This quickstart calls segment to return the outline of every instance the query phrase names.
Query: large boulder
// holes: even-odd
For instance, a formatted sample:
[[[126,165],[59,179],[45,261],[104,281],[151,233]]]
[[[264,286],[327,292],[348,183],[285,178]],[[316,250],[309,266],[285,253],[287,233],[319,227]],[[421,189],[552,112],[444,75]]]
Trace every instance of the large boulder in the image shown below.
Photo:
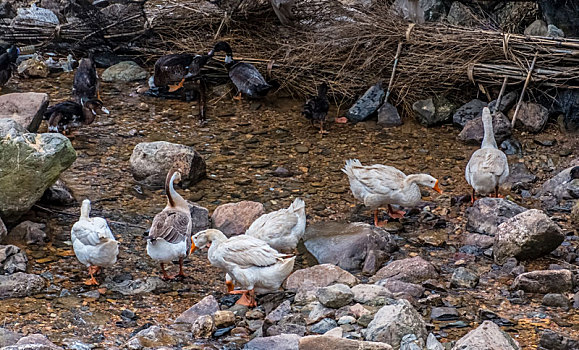
[[[466,211],[467,221],[466,229],[469,231],[489,235],[495,235],[498,226],[509,219],[527,210],[526,208],[522,207],[511,201],[499,198],[491,198],[487,197],[478,200]]]
[[[498,226],[493,247],[494,260],[499,264],[505,263],[508,258],[514,257],[520,260],[524,260],[537,258],[547,254],[554,250],[564,241],[565,235],[556,223],[555,223],[545,214],[541,211],[536,209],[530,209],[511,218]]]
[[[374,282],[385,279],[394,279],[409,283],[419,283],[429,279],[438,278],[438,273],[433,265],[419,256],[403,259],[394,261],[379,270],[369,281]]]
[[[235,203],[229,203],[218,206],[214,211],[211,217],[213,227],[223,232],[226,236],[230,237],[236,235],[244,234],[245,232],[255,220],[264,214],[264,205],[258,202],[248,201],[242,201]]]
[[[533,133],[538,133],[543,129],[547,122],[549,116],[549,112],[547,108],[538,104],[530,102],[522,102],[517,119],[515,125],[516,128]]]
[[[40,126],[44,113],[49,105],[49,96],[45,93],[28,92],[24,93],[13,93],[2,95],[0,97],[0,119],[12,119],[25,128],[30,132],[36,132]]]
[[[478,117],[467,122],[458,137],[461,140],[468,144],[473,144],[480,145],[484,136],[484,130],[482,121],[482,117]],[[493,128],[497,144],[501,144],[505,140],[511,136],[511,123],[504,114],[498,112],[493,114]]]
[[[392,348],[389,344],[378,342],[373,342],[342,338],[323,335],[313,335],[309,336],[306,336],[299,339],[299,350],[373,350],[391,350]],[[273,350],[275,348],[269,348]]]
[[[502,330],[494,323],[490,321],[484,321],[480,326],[470,332],[459,340],[451,350],[519,350],[521,349],[519,345],[512,337]]]
[[[526,292],[533,293],[559,293],[570,292],[573,287],[573,274],[568,270],[539,270],[520,274],[514,279],[512,287],[514,289],[520,289]]]
[[[102,74],[102,80],[106,82],[114,82],[116,81],[127,82],[146,79],[148,78],[148,74],[146,70],[133,61],[124,61],[116,64],[106,69]]]
[[[7,134],[0,134],[0,180],[0,216],[7,221],[15,221],[32,207],[42,196],[46,189],[52,185],[58,178],[60,174],[72,164],[76,158],[76,153],[69,139],[63,135],[55,133],[40,134],[24,133],[13,125],[13,122],[0,118],[0,132],[7,130]],[[6,124],[12,126],[6,128]]]
[[[388,232],[375,226],[362,223],[319,222],[307,227],[304,237],[304,244],[306,248],[317,260],[321,264],[334,264],[350,272],[363,270],[365,273],[372,274],[389,258],[390,254],[397,249],[397,245]]]
[[[181,187],[188,187],[194,184],[204,177],[206,173],[206,164],[204,159],[193,147],[162,141],[144,142],[136,145],[130,158],[131,170],[134,178],[138,181],[148,186],[155,187],[160,187],[164,186],[167,174],[172,167],[177,166],[182,170]]]
[[[391,345],[395,349],[399,349],[402,338],[407,334],[414,334],[419,338],[425,341],[427,337],[426,325],[420,314],[413,308],[409,301],[401,299],[395,301],[393,304],[384,306],[375,314],[374,319],[368,325],[366,333],[366,340],[372,341],[383,342]]]
[[[12,245],[0,245],[0,274],[12,274],[18,272],[25,272],[27,266],[28,260],[26,254],[19,247]]]
[[[20,272],[9,275],[0,275],[0,299],[15,298],[33,295],[41,292],[45,287],[45,280],[41,277],[37,275]]]

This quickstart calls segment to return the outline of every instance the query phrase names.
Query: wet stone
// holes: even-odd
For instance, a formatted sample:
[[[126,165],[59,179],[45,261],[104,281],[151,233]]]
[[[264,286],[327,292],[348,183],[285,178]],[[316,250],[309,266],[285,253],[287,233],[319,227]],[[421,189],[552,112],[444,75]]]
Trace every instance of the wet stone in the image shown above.
[[[348,286],[344,284],[335,284],[330,286],[326,287],[319,288],[316,295],[318,299],[324,306],[332,308],[339,308],[348,304],[353,300],[354,294]]]
[[[516,341],[512,339],[512,337],[502,330],[494,323],[490,321],[486,321],[474,330],[471,331],[457,342],[453,348],[454,349],[476,349],[499,350],[518,350],[521,348]]]
[[[433,265],[422,258],[418,256],[417,257],[397,260],[380,269],[369,281],[375,282],[383,279],[390,278],[410,283],[418,283],[425,280],[438,277],[438,273]]]
[[[451,278],[451,282],[450,283],[451,287],[458,288],[474,288],[478,284],[479,278],[476,274],[463,267],[458,267],[454,272]]]
[[[565,309],[569,309],[570,305],[569,299],[565,296],[561,294],[549,293],[543,297],[542,304],[546,306],[561,308]]]
[[[338,326],[338,325],[335,320],[334,320],[330,318],[325,318],[320,321],[308,327],[308,331],[311,333],[319,334],[323,334],[334,328]]]
[[[208,315],[212,315],[219,311],[219,306],[216,299],[211,295],[204,298],[200,301],[184,312],[175,320],[175,323],[186,323],[193,324],[197,318],[201,316]]]
[[[221,328],[230,326],[234,324],[235,322],[235,315],[230,311],[220,311],[222,310],[215,312],[213,316],[216,329],[217,328]]]
[[[498,226],[512,217],[525,211],[526,209],[511,201],[500,198],[483,198],[475,201],[474,205],[466,210],[467,222],[466,230],[473,232],[490,235],[495,235]]]
[[[274,349],[279,350],[299,350],[299,342],[300,336],[293,334],[281,334],[281,335],[258,338],[255,338],[249,342],[245,345],[244,350],[270,350]]]
[[[0,274],[12,274],[16,272],[25,272],[27,266],[28,260],[26,254],[21,249],[16,246],[12,245],[0,245]]]
[[[573,286],[573,276],[570,270],[539,270],[521,274],[514,279],[512,287],[514,289],[521,289],[526,292],[533,293],[562,293],[571,291]]]
[[[366,340],[373,341],[384,342],[390,344],[399,344],[405,334],[415,334],[422,339],[426,339],[427,335],[425,323],[420,315],[407,300],[401,299],[390,305],[386,305],[379,310],[369,324],[366,333]]]
[[[445,321],[454,320],[458,319],[459,315],[456,309],[451,307],[436,307],[431,309],[431,319],[441,321]]]

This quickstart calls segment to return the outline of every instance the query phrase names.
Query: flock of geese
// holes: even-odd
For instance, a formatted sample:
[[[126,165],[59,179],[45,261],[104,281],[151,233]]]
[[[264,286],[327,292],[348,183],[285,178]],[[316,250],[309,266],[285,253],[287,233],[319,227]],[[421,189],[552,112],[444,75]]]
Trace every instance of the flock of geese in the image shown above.
[[[181,180],[181,169],[172,169],[167,175],[165,185],[167,201],[165,208],[154,217],[147,239],[146,253],[160,264],[163,280],[184,277],[183,260],[197,249],[208,248],[207,257],[212,265],[226,271],[225,281],[229,292],[243,294],[238,303],[252,307],[256,305],[255,294],[277,291],[294,268],[296,246],[303,237],[306,227],[305,202],[298,198],[287,208],[265,214],[255,220],[244,234],[228,238],[220,230],[208,229],[192,234],[192,219],[187,201],[175,190],[174,185]],[[347,160],[342,170],[347,175],[353,196],[374,212],[374,225],[383,226],[385,222],[378,220],[379,208],[386,207],[390,218],[404,217],[405,211],[393,209],[392,205],[411,207],[417,205],[422,198],[418,184],[442,193],[437,179],[427,174],[407,175],[394,167],[380,164],[365,166],[356,159]],[[161,95],[181,91],[186,80],[196,80],[203,93],[201,69],[218,51],[226,51],[225,64],[239,93],[252,97],[264,95],[272,87],[253,65],[234,60],[228,43],[220,42],[206,55],[175,54],[163,56],[156,63],[153,77],[149,80],[149,93]],[[72,226],[71,237],[75,254],[80,262],[88,267],[90,277],[84,284],[97,285],[96,275],[102,267],[110,267],[116,263],[119,250],[117,241],[103,218],[90,217],[90,201],[86,198],[82,203],[80,219]],[[108,113],[100,98],[98,78],[93,61],[86,58],[81,61],[74,78],[73,91],[74,101],[63,102],[49,108],[45,115],[50,131],[66,130],[71,124],[91,123],[98,113]],[[481,148],[473,153],[466,167],[465,178],[473,190],[472,199],[473,204],[477,193],[499,196],[498,189],[510,173],[506,155],[498,149],[494,136],[491,112],[485,107],[482,114],[484,137]],[[304,106],[303,114],[311,121],[320,123],[320,133],[325,133],[324,126],[329,105],[326,95],[328,87],[324,82],[318,88],[318,95],[310,97]],[[179,273],[174,276],[168,274],[164,265],[179,260]],[[0,79],[3,57],[11,58],[16,54],[11,47],[0,58]],[[205,108],[201,108],[201,119]]]

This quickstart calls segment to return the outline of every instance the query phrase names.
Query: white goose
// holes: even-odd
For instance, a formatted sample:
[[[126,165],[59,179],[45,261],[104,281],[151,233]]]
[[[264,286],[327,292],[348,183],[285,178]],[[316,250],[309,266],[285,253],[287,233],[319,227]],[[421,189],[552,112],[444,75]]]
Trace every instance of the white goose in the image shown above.
[[[404,216],[405,212],[400,210],[393,211],[392,204],[408,207],[415,206],[421,199],[421,193],[417,184],[433,188],[437,192],[442,193],[438,185],[438,180],[430,175],[424,174],[418,174],[406,175],[395,167],[377,164],[368,166],[363,166],[358,159],[346,160],[346,164],[342,171],[348,176],[351,190],[355,198],[364,203],[365,206],[374,210],[374,224],[377,226],[382,226],[386,223],[378,221],[378,208],[388,205],[388,214],[393,218],[400,218]]]
[[[89,217],[91,209],[90,200],[86,199],[82,202],[80,219],[73,225],[71,232],[71,239],[76,257],[82,264],[87,266],[90,277],[84,283],[88,285],[99,285],[94,276],[99,273],[102,267],[109,267],[115,264],[117,260],[118,251],[118,243],[115,239],[105,219],[98,217]]]
[[[174,190],[174,182],[179,182],[181,179],[181,174],[179,170],[171,170],[167,175],[165,187],[168,202],[165,208],[154,217],[147,239],[147,253],[151,258],[160,262],[163,279],[171,279],[177,277],[185,277],[183,270],[183,260],[189,253],[191,246],[191,237],[192,221],[190,211],[187,202]],[[164,264],[179,259],[179,273],[175,276],[171,277],[167,275]]]
[[[277,290],[293,269],[295,257],[289,257],[276,251],[265,242],[257,238],[245,235],[234,236],[228,239],[220,230],[208,229],[197,233],[192,238],[193,243],[192,251],[196,248],[203,248],[209,245],[208,258],[211,264],[222,269],[244,289],[229,292],[233,294],[244,294],[237,303],[251,307],[256,306],[254,287],[271,291]]]
[[[285,252],[289,253],[293,251],[304,234],[306,225],[305,202],[300,198],[296,198],[292,204],[287,208],[281,209],[261,216],[253,222],[245,233],[246,235],[258,238],[268,243],[273,248],[280,252]]]
[[[475,193],[486,194],[494,192],[496,197],[499,197],[498,190],[500,185],[504,183],[509,174],[509,169],[507,157],[502,151],[498,149],[495,139],[492,122],[492,117],[489,109],[485,107],[482,114],[482,120],[484,128],[484,136],[481,147],[473,153],[465,169],[465,177],[468,183],[473,189],[471,200],[473,204],[475,200]]]

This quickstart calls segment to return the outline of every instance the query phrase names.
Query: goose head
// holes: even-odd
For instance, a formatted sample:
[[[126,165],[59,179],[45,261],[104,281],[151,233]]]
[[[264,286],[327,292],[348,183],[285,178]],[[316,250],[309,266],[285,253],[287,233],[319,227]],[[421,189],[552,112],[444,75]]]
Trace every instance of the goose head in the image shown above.
[[[443,193],[439,186],[439,181],[435,178],[430,175],[426,174],[416,174],[414,175],[410,175],[407,179],[411,182],[431,188],[439,193]]]

